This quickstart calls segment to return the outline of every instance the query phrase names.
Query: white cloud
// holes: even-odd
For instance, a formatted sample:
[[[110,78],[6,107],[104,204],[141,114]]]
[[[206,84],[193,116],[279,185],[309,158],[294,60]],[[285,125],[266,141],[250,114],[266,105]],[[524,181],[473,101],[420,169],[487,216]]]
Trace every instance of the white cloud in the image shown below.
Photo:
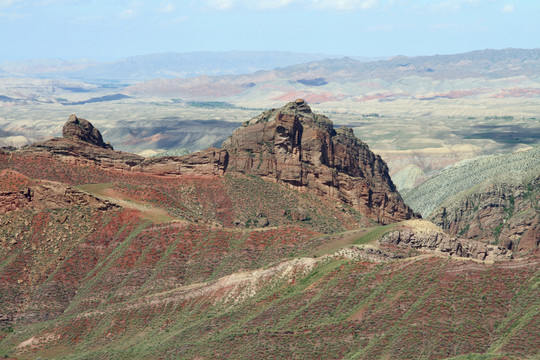
[[[134,18],[136,15],[136,11],[133,9],[126,9],[124,10],[118,14],[119,17],[123,19],[127,19]]]
[[[466,6],[475,6],[480,4],[480,0],[446,0],[442,1],[435,2],[429,5],[428,9],[437,13],[450,14],[456,13],[462,10]]]
[[[144,5],[143,1],[137,0],[133,0],[124,10],[118,13],[118,17],[122,19],[130,19],[136,17],[141,11]]]
[[[241,1],[233,0],[208,0],[208,5],[219,10],[225,10],[229,9],[233,7],[238,3]]]
[[[13,13],[4,13],[0,12],[0,19],[14,20],[18,20],[23,19],[28,17],[29,16],[25,14]]]
[[[379,4],[377,0],[314,0],[308,2],[311,3],[317,7],[328,9],[343,10],[356,10],[354,9],[367,10],[375,7]]]
[[[158,10],[158,12],[165,13],[171,13],[175,11],[176,9],[175,3],[169,2],[167,3],[166,3],[161,7]]]
[[[235,8],[262,10],[283,8],[291,5],[294,6],[319,9],[346,10],[367,10],[378,6],[379,0],[205,0],[205,1],[209,7],[219,10],[227,10]]]
[[[284,7],[294,2],[294,0],[273,0],[275,1],[269,0],[271,1],[261,1],[257,4],[255,5],[260,9],[272,9]]]
[[[73,5],[78,4],[91,3],[91,1],[87,0],[36,0],[32,1],[26,1],[26,5],[47,6],[56,6]]]
[[[7,7],[12,5],[18,2],[20,2],[20,0],[0,0],[0,7]]]
[[[510,13],[514,12],[515,8],[513,4],[507,4],[503,7],[502,12],[505,13]]]

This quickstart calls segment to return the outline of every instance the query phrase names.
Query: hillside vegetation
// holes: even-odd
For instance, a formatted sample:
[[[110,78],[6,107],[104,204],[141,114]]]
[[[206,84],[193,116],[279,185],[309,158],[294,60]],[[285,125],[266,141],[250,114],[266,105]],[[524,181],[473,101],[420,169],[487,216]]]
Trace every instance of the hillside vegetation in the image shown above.
[[[359,359],[538,358],[540,346],[540,260],[538,256],[538,207],[540,176],[509,189],[505,183],[481,194],[481,202],[466,201],[462,208],[443,208],[450,234],[467,220],[466,239],[458,239],[429,221],[419,219],[396,192],[385,163],[347,127],[334,128],[328,118],[313,113],[300,98],[281,109],[266,112],[244,123],[219,149],[210,149],[181,157],[148,158],[114,150],[91,123],[72,114],[62,129],[63,137],[40,142],[23,149],[0,149],[0,357],[25,360],[40,358],[79,359]],[[483,243],[491,225],[474,219],[500,219],[499,245]],[[502,243],[503,234],[510,242]]]
[[[520,184],[526,181],[530,181],[532,177],[540,173],[540,148],[536,147],[526,151],[496,156],[484,156],[462,161],[445,169],[404,196],[405,202],[425,218],[430,217],[435,210],[447,203],[456,203],[459,199],[475,189],[490,184]]]

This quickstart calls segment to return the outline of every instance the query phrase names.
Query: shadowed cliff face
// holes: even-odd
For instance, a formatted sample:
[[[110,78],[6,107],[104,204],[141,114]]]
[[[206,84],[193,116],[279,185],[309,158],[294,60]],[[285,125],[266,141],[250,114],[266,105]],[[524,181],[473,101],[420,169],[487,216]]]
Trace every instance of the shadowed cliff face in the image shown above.
[[[389,176],[386,164],[380,157],[372,153],[368,146],[354,136],[352,129],[344,127],[335,130],[332,123],[327,117],[313,113],[305,101],[299,99],[279,109],[270,110],[244,123],[222,146],[229,154],[227,171],[236,171],[271,178],[290,185],[315,191],[320,194],[337,198],[358,209],[366,215],[379,222],[384,223],[415,217],[413,211],[404,204]]]

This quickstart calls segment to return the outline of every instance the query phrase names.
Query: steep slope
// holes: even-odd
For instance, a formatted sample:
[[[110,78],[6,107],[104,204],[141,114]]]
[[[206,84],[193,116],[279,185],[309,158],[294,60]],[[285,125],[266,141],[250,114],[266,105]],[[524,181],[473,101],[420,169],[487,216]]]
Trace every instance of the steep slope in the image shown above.
[[[516,252],[537,251],[540,237],[540,210],[538,206],[540,198],[540,147],[526,151],[498,156],[486,156],[461,162],[443,171],[407,194],[405,199],[411,207],[454,235],[489,243],[497,243]]]
[[[406,202],[424,217],[428,217],[448,199],[451,199],[462,192],[482,184],[505,183],[514,183],[518,184],[531,177],[535,176],[540,170],[540,148],[536,147],[526,151],[496,156],[484,156],[462,161],[449,167],[408,193],[406,197]]]
[[[303,231],[291,229],[281,234],[262,232],[243,234],[216,232],[196,227],[148,227],[134,222],[120,227],[128,218],[119,218],[117,214],[102,229],[74,246],[63,248],[53,256],[44,256],[49,247],[39,251],[27,249],[18,257],[1,268],[3,283],[12,274],[22,281],[10,290],[26,300],[15,317],[8,306],[15,295],[2,295],[10,301],[2,306],[2,319],[11,326],[0,332],[0,347],[5,355],[25,359],[39,356],[94,359],[107,358],[278,358],[358,358],[362,359],[393,358],[443,359],[458,355],[476,353],[504,357],[533,358],[537,356],[540,343],[538,308],[538,259],[487,264],[434,257],[377,261],[340,255],[320,258],[297,258],[261,268],[240,268],[266,256],[270,249],[280,250],[285,242],[287,252],[296,248],[291,239]],[[43,269],[43,259],[58,257],[59,266],[41,274],[49,280],[28,294],[37,275],[35,269]],[[307,235],[295,244],[314,245]],[[19,277],[25,264],[33,264],[25,277]],[[94,214],[84,214],[88,220]],[[226,275],[231,268],[237,271]]]

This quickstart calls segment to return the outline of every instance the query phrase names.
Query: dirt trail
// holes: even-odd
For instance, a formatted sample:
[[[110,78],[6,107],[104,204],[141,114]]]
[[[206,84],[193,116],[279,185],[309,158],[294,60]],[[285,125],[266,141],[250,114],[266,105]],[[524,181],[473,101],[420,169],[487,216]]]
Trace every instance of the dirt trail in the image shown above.
[[[106,184],[90,184],[78,186],[77,188],[90,193],[99,199],[106,200],[121,207],[134,210],[140,213],[141,218],[157,223],[178,222],[187,223],[187,221],[173,217],[165,210],[144,202],[130,199],[123,194],[119,193],[111,188],[112,184],[104,183]]]

